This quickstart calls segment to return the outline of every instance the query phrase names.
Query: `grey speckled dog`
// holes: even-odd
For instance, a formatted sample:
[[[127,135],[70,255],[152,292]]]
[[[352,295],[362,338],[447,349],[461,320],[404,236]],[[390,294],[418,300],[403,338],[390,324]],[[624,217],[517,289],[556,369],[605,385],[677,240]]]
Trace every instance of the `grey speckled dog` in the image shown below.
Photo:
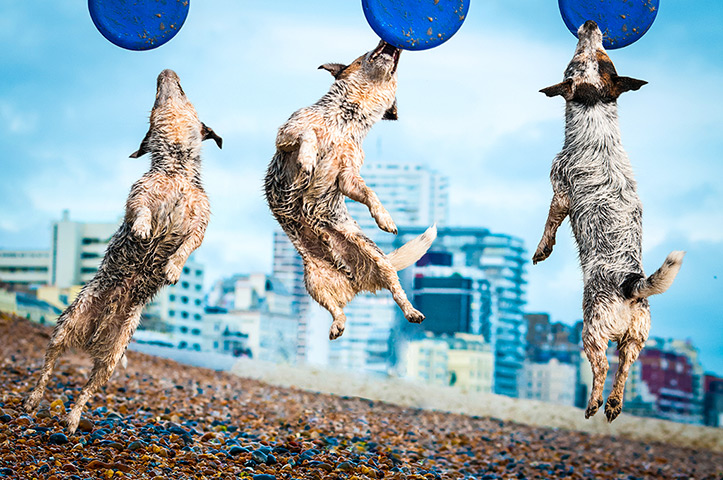
[[[165,70],[158,75],[156,99],[150,118],[150,128],[133,158],[151,152],[151,168],[132,188],[127,201],[124,222],[110,240],[106,253],[95,277],[83,287],[78,297],[59,317],[45,355],[45,362],[35,388],[25,400],[24,407],[29,412],[34,411],[41,400],[57,359],[69,347],[82,349],[92,357],[94,364],[90,377],[64,421],[70,434],[76,430],[85,404],[98,389],[107,382],[119,361],[123,358],[127,346],[139,322],[143,307],[164,285],[175,284],[189,255],[201,244],[210,215],[208,199],[201,185],[201,141],[212,137],[221,148],[222,139],[199,120],[193,106],[186,97],[175,71]]]
[[[319,67],[327,70],[336,78],[328,93],[313,105],[296,111],[279,130],[276,141],[277,150],[268,168],[265,183],[265,193],[271,211],[303,259],[306,287],[311,297],[332,314],[333,320],[329,335],[332,340],[342,335],[345,325],[344,306],[360,291],[389,290],[409,322],[420,323],[425,316],[412,306],[401,286],[396,272],[414,263],[425,253],[437,235],[434,227],[388,255],[384,254],[349,215],[344,202],[344,196],[365,204],[381,229],[396,234],[397,229],[390,215],[359,174],[364,158],[362,143],[371,127],[382,118],[396,119],[397,68],[400,50],[382,41],[376,49],[361,56],[349,65],[326,64]]]
[[[583,312],[584,319],[583,342],[586,355],[591,364],[594,378],[585,417],[593,416],[603,403],[603,389],[608,369],[606,350],[609,339],[618,343],[619,367],[605,409],[608,421],[614,420],[621,413],[624,389],[630,366],[636,360],[648,337],[650,326],[650,313],[647,297],[668,290],[680,268],[685,252],[673,251],[661,267],[649,277],[645,277],[642,264],[642,206],[637,194],[632,168],[621,142],[617,113],[617,98],[625,91],[638,89],[647,82],[618,75],[602,44],[602,34],[594,21],[587,21],[578,31],[579,42],[573,58],[566,69],[564,81],[540,91],[549,96],[562,95],[566,101],[566,122],[564,147],[552,163],[551,180],[554,193],[542,238],[533,258],[534,263],[543,261],[551,254],[557,229],[568,214],[578,248],[584,279]]]

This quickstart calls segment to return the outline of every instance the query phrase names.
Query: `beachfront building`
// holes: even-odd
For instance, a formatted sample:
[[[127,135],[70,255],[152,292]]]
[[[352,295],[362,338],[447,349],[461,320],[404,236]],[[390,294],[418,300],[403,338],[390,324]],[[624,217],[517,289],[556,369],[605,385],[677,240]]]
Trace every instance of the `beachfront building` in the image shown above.
[[[504,234],[493,233],[484,228],[466,227],[440,227],[436,239],[429,252],[445,252],[452,255],[452,266],[478,269],[489,283],[490,298],[493,300],[487,322],[481,325],[481,334],[490,341],[495,357],[494,393],[517,397],[517,376],[525,358],[525,341],[526,329],[523,317],[523,310],[525,303],[525,275],[526,253],[522,240],[516,237]],[[400,227],[393,247],[400,246],[423,232],[423,227]],[[413,285],[416,267],[402,273],[403,285],[409,290]]]
[[[295,363],[297,359],[297,340],[299,319],[294,307],[294,299],[279,280],[272,276],[258,273],[254,274],[239,274],[216,282],[208,295],[209,306],[206,311],[205,331],[204,335],[212,350],[236,356],[246,356],[275,363]]]
[[[487,341],[480,335],[456,333],[451,336],[433,336],[430,332],[427,337],[409,342],[406,351],[406,378],[428,384],[440,386],[452,386],[467,392],[492,392],[494,356]]]
[[[0,282],[13,287],[30,288],[40,285],[48,285],[50,278],[50,256],[48,250],[0,250]]]
[[[576,398],[577,378],[577,365],[570,363],[563,363],[555,357],[546,362],[539,362],[525,361],[518,377],[518,394],[519,398],[533,399],[556,404],[574,406]]]

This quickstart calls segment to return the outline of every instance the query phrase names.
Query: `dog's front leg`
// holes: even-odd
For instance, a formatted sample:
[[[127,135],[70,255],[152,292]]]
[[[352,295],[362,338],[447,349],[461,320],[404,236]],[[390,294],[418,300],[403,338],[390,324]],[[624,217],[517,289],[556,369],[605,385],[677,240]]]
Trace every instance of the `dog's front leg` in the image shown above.
[[[205,199],[197,203],[197,209],[190,222],[190,233],[176,251],[170,257],[165,269],[165,275],[167,280],[172,284],[176,284],[180,277],[184,265],[191,253],[199,247],[203,240],[208,223],[210,212],[209,202]]]
[[[353,200],[366,205],[381,230],[391,233],[397,234],[397,228],[391,216],[381,203],[373,190],[368,187],[360,175],[357,168],[353,165],[348,165],[343,168],[339,176],[339,188],[342,193]]]
[[[316,165],[318,156],[318,141],[316,133],[312,128],[303,129],[299,135],[293,135],[285,129],[282,128],[277,135],[276,145],[279,150],[286,151],[292,151],[298,147],[298,160],[301,170],[310,175],[313,171]]]
[[[130,216],[129,221],[132,221],[131,230],[135,236],[143,240],[147,240],[151,236],[152,224],[152,213],[150,209],[144,201],[142,195],[132,195],[127,204],[127,210]]]
[[[533,257],[533,264],[540,262],[549,257],[555,244],[555,239],[557,230],[565,218],[569,213],[570,201],[568,195],[560,191],[556,191],[553,196],[551,203],[547,220],[542,238]]]

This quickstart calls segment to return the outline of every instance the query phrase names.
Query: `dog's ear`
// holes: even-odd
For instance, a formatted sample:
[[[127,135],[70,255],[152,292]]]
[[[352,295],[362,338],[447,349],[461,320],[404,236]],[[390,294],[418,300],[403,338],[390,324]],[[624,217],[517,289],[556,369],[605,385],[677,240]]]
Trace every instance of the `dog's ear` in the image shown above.
[[[397,102],[396,97],[395,99],[392,106],[388,109],[387,109],[382,118],[384,120],[398,120]]]
[[[221,150],[223,141],[221,137],[217,135],[213,129],[202,123],[202,141],[209,139],[213,139]]]
[[[616,99],[620,94],[632,90],[637,90],[649,82],[629,77],[619,76],[615,76],[613,79],[613,93]]]
[[[330,72],[334,78],[338,78],[339,74],[345,69],[347,68],[347,65],[336,63],[329,63],[321,65],[317,68],[326,70]]]
[[[142,141],[139,147],[139,149],[130,155],[129,158],[138,158],[149,152],[149,142],[151,133],[150,129],[149,129]]]
[[[543,93],[549,97],[553,97],[559,95],[569,101],[572,97],[572,79],[567,79],[567,80],[549,87],[544,88],[539,91]]]

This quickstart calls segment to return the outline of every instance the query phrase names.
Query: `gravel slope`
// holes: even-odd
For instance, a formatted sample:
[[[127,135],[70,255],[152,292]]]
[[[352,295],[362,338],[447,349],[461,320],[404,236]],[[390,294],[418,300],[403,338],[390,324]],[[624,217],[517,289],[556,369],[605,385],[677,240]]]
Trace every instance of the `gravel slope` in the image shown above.
[[[534,427],[493,419],[419,410],[355,398],[318,394],[291,388],[274,387],[260,382],[180,364],[129,351],[129,369],[118,371],[102,392],[89,402],[79,433],[68,438],[62,432],[57,421],[84,383],[91,363],[81,355],[67,354],[59,363],[40,412],[30,417],[19,409],[22,396],[29,390],[34,379],[29,376],[39,368],[50,330],[0,313],[0,478],[35,479],[138,478],[180,478],[330,479],[587,478],[723,478],[723,454],[656,443],[645,443],[583,433]]]

